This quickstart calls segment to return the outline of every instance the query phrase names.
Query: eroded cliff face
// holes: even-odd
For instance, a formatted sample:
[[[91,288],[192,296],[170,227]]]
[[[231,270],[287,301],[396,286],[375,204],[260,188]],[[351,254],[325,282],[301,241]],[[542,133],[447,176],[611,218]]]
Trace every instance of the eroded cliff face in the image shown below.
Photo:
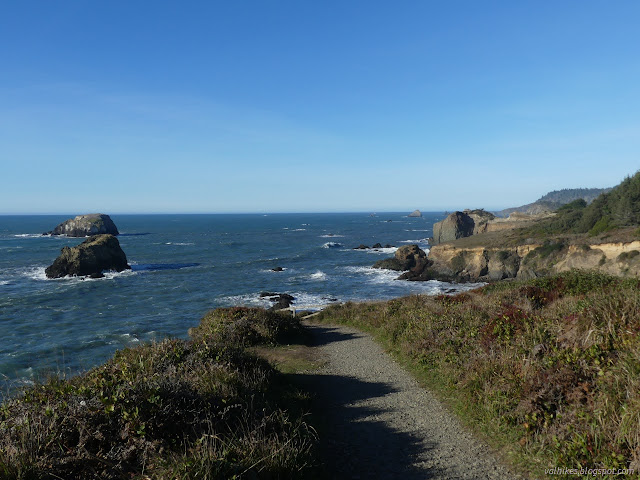
[[[444,276],[449,276],[461,281],[492,281],[510,278],[525,279],[576,269],[588,269],[621,276],[640,276],[640,240],[628,243],[606,243],[591,245],[567,245],[563,243],[546,242],[542,244],[530,244],[513,247],[474,247],[462,248],[450,243],[432,246],[427,259],[432,263],[431,269]]]

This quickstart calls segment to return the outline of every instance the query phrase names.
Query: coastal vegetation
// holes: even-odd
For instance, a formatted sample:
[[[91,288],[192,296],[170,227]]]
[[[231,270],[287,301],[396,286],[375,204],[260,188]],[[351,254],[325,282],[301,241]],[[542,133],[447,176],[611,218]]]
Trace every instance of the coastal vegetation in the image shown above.
[[[312,469],[316,440],[315,430],[306,422],[307,395],[293,386],[266,361],[253,352],[258,348],[265,350],[303,339],[304,333],[298,321],[286,315],[260,309],[230,308],[211,311],[203,318],[199,326],[190,331],[191,340],[166,339],[158,343],[120,350],[107,363],[84,374],[68,379],[53,377],[24,391],[21,395],[2,404],[0,410],[0,479],[48,479],[71,478],[94,479],[139,478],[205,479],[220,478],[301,478]]]
[[[348,324],[372,333],[473,429],[485,435],[497,450],[522,471],[541,477],[545,469],[553,467],[623,469],[640,467],[640,284],[637,279],[624,279],[595,272],[573,271],[527,281],[500,282],[453,296],[412,296],[381,303],[347,304],[331,307],[322,312],[320,319],[325,322]]]

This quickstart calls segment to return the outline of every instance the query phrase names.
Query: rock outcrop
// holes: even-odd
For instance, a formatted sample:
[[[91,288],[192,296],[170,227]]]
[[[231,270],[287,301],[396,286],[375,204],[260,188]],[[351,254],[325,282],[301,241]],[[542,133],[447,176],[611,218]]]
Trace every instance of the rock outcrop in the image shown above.
[[[408,215],[408,217],[422,217],[422,214],[420,210],[418,209],[415,210],[415,211]]]
[[[429,250],[430,273],[436,277],[448,276],[458,281],[494,281],[513,278],[524,280],[575,269],[596,270],[613,275],[626,276],[640,276],[640,241],[624,243],[578,244],[566,244],[561,241],[545,241],[547,242],[509,247],[483,247],[461,248],[453,244],[445,244],[434,246]]]
[[[404,271],[409,270],[426,261],[426,253],[416,245],[406,245],[399,248],[395,253],[394,257],[377,261],[372,267],[375,268],[388,269],[398,271]]]
[[[119,235],[117,227],[108,215],[102,214],[88,214],[86,215],[79,215],[72,219],[67,220],[59,225],[53,230],[49,232],[45,232],[44,235],[64,235],[72,237],[83,237],[102,234]]]
[[[59,278],[67,276],[90,276],[95,279],[103,276],[102,272],[111,270],[119,272],[131,268],[127,263],[127,258],[120,246],[118,239],[114,235],[105,234],[92,236],[76,247],[63,247],[60,256],[45,271],[47,278]]]
[[[433,229],[433,238],[430,244],[435,245],[483,233],[511,230],[517,228],[524,227],[542,218],[547,217],[554,214],[527,215],[515,212],[508,218],[498,218],[494,215],[481,209],[475,210],[467,210],[454,212],[441,221],[434,224]]]
[[[272,306],[268,309],[273,310],[279,310],[283,309],[288,308],[294,303],[295,297],[285,293],[265,292],[261,292],[260,295],[261,298],[266,298],[272,302]]]

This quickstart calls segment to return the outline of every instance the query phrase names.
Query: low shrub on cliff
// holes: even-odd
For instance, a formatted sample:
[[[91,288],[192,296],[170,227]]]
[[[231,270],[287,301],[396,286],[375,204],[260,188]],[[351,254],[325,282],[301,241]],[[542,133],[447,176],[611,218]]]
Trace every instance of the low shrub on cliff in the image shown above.
[[[405,361],[471,425],[487,434],[502,451],[514,452],[514,457],[535,475],[555,466],[575,468],[640,468],[640,287],[637,279],[624,280],[601,274],[576,271],[526,282],[498,283],[470,292],[450,297],[408,297],[375,306],[348,304],[329,308],[320,315],[327,321],[349,323],[372,332]]]
[[[246,332],[252,344],[277,342],[281,335],[301,328],[294,319],[257,309],[224,309],[208,313],[189,341],[173,340],[118,351],[107,363],[70,380],[55,378],[26,390],[21,397],[6,402],[0,409],[0,478],[12,479],[71,478],[95,479],[138,478],[240,478],[248,474],[251,478],[298,478],[310,462],[315,437],[313,431],[304,421],[299,405],[302,394],[283,381],[268,363],[250,354],[243,348],[242,335]]]

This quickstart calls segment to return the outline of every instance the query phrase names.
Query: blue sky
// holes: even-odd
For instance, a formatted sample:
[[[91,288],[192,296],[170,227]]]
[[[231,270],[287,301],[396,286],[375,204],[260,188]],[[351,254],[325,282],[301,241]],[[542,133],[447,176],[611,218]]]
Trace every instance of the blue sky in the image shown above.
[[[418,1],[384,2],[373,1],[89,2],[85,0],[5,2],[0,8],[0,213],[283,212],[444,210],[469,207],[495,209],[529,203],[552,189],[613,186],[640,167],[640,3],[633,1]]]

